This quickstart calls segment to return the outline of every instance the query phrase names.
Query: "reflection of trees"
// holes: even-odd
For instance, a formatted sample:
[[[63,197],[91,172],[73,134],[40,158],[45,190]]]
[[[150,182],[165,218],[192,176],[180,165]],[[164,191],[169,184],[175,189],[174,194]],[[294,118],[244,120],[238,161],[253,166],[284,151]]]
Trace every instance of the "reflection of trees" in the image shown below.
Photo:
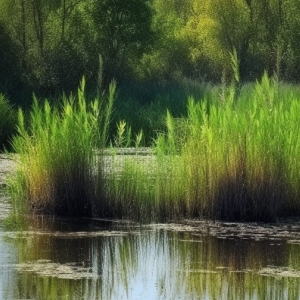
[[[174,233],[161,230],[155,231],[139,231],[128,233],[116,232],[112,231],[105,236],[97,237],[84,237],[61,235],[54,231],[50,234],[39,235],[35,234],[28,238],[17,240],[20,262],[46,259],[63,264],[72,262],[89,267],[92,273],[98,276],[94,279],[60,279],[56,277],[42,277],[32,273],[20,273],[17,279],[15,294],[18,298],[51,299],[138,299],[138,295],[144,299],[252,299],[299,299],[299,278],[267,276],[258,275],[258,271],[270,265],[277,266],[288,266],[295,270],[300,270],[299,245],[289,245],[282,241],[260,241],[237,239],[220,239],[210,236],[204,236],[180,232]]]

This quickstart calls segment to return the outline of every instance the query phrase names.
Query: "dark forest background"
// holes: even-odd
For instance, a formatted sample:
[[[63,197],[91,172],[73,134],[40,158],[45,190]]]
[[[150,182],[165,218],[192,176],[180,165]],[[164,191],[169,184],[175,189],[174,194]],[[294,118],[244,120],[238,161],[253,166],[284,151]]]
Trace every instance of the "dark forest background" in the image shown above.
[[[231,55],[235,48],[239,61],[241,82],[252,81],[262,76],[265,69],[270,76],[276,75],[280,80],[296,83],[300,81],[300,1],[294,0],[163,0],[0,0],[0,93],[4,93],[13,102],[25,105],[26,100],[31,101],[32,92],[41,97],[55,97],[63,92],[68,93],[76,89],[82,76],[86,77],[91,90],[95,91],[115,78],[119,84],[127,87],[160,82],[181,82],[187,79],[199,82],[224,82],[232,80]]]

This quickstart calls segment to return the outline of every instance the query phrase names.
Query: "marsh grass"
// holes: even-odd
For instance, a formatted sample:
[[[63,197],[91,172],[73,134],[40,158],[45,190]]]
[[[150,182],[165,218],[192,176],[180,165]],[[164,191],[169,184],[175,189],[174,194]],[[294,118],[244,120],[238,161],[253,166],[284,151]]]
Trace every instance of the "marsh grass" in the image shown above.
[[[107,100],[102,103],[98,98],[88,106],[84,96],[84,82],[79,89],[77,97],[64,98],[62,109],[51,107],[46,100],[42,106],[35,99],[28,125],[25,126],[24,114],[19,111],[19,136],[15,138],[13,146],[20,155],[20,164],[16,179],[11,186],[17,199],[26,199],[18,206],[59,215],[118,218],[129,218],[143,222],[168,220],[178,218],[209,217],[215,219],[250,221],[275,221],[278,216],[299,215],[300,211],[300,160],[300,136],[299,132],[300,100],[300,90],[293,86],[278,83],[265,74],[261,80],[253,85],[240,86],[238,96],[234,85],[225,90],[212,89],[201,101],[196,102],[192,96],[188,99],[187,116],[179,118],[168,111],[165,118],[166,132],[159,135],[152,150],[152,154],[140,156],[137,150],[133,155],[119,156],[114,148],[111,155],[104,155],[103,150],[108,141],[109,126],[116,86],[111,84]],[[116,145],[129,145],[134,144],[138,147],[142,138],[142,133],[132,142],[124,120],[117,124],[118,129],[114,141]]]
[[[11,185],[12,194],[15,201],[17,211],[24,208],[38,212],[69,216],[91,216],[96,215],[101,203],[103,192],[102,188],[101,155],[95,155],[95,147],[102,149],[107,140],[107,132],[115,94],[116,86],[114,82],[110,85],[108,97],[105,102],[98,98],[88,104],[84,94],[85,82],[83,78],[77,96],[63,97],[62,107],[53,106],[46,100],[40,105],[35,97],[29,119],[25,120],[23,112],[19,109],[19,120],[18,133],[13,142],[13,147],[20,157],[17,174],[12,180]]]
[[[178,160],[184,167],[176,172],[181,177],[180,181],[183,189],[173,200],[180,199],[184,191],[184,206],[188,216],[199,215],[205,215],[210,217],[230,220],[273,221],[279,216],[294,214],[299,215],[299,182],[300,178],[298,161],[300,146],[299,124],[300,106],[300,94],[297,89],[286,85],[278,86],[265,74],[260,82],[256,83],[251,89],[247,87],[246,91],[241,90],[238,99],[235,98],[235,91],[228,90],[225,100],[212,95],[200,102],[196,102],[191,98],[188,105],[188,116],[186,122],[188,129],[186,141],[180,148]],[[180,132],[174,131],[172,117],[167,113],[168,132],[166,136],[159,137],[157,145],[160,152],[170,153],[169,149],[176,149],[174,136],[181,136]]]

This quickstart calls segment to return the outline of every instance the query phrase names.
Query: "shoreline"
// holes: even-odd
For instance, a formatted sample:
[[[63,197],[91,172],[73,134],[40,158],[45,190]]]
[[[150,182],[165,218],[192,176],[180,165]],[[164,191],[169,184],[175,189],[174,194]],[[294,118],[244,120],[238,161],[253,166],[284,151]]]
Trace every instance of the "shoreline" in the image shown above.
[[[230,232],[233,236],[240,235],[241,231],[247,231],[247,228],[254,226],[259,231],[266,231],[268,227],[273,229],[276,228],[283,228],[287,231],[283,235],[288,232],[300,232],[300,216],[298,217],[293,217],[279,218],[274,222],[234,222],[223,220],[217,220],[204,218],[202,219],[193,219],[171,220],[163,224],[143,224],[144,227],[160,225],[163,229],[165,227],[170,229],[170,225],[178,224],[180,228],[182,225],[183,228],[191,226],[195,229],[206,228],[205,232],[208,228],[212,229],[211,232],[220,232],[220,228],[223,228],[225,232]],[[9,201],[9,197],[4,190],[7,186],[7,179],[16,171],[17,165],[18,154],[12,153],[4,154],[6,153],[0,153],[0,198],[5,201],[0,201],[0,210],[4,212],[0,214],[0,220],[3,219],[3,215],[8,215],[11,208]],[[141,157],[141,159],[150,159],[154,157],[149,148],[143,148],[140,152],[133,148],[119,148],[117,149],[105,149],[104,155],[108,158],[105,161],[106,169],[105,167],[107,173],[113,163],[111,157],[117,157],[119,167],[122,168],[125,157]],[[118,223],[118,220],[105,220],[114,223]],[[300,236],[297,235],[297,240],[300,244]],[[97,219],[89,221],[97,223]],[[172,228],[175,229],[177,225]]]
[[[17,154],[0,154],[0,188],[3,188],[7,186],[7,180],[9,176],[13,174],[13,173],[16,169],[17,165],[16,158],[17,158]]]

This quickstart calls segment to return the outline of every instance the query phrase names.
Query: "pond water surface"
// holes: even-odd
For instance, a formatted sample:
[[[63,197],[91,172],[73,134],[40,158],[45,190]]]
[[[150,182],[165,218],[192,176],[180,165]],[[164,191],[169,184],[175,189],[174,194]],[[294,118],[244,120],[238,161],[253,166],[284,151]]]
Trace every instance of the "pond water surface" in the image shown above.
[[[183,220],[179,223],[139,225],[128,222],[111,222],[100,220],[56,219],[44,216],[36,216],[30,220],[31,227],[26,231],[12,232],[5,229],[2,221],[11,212],[7,199],[1,191],[7,175],[13,167],[12,161],[0,156],[0,300],[21,299],[54,300],[59,299],[150,300],[163,299],[177,300],[203,299],[207,300],[232,299],[268,299],[289,300],[300,299],[300,221],[294,220],[271,224],[237,223]]]
[[[300,224],[296,223],[276,225],[200,222],[187,221],[183,224],[154,224],[147,226],[138,226],[128,223],[106,224],[102,221],[84,222],[78,220],[62,219],[50,220],[46,217],[38,217],[34,222],[33,231],[13,232],[6,232],[2,229],[0,240],[0,299],[168,299],[300,299]]]

